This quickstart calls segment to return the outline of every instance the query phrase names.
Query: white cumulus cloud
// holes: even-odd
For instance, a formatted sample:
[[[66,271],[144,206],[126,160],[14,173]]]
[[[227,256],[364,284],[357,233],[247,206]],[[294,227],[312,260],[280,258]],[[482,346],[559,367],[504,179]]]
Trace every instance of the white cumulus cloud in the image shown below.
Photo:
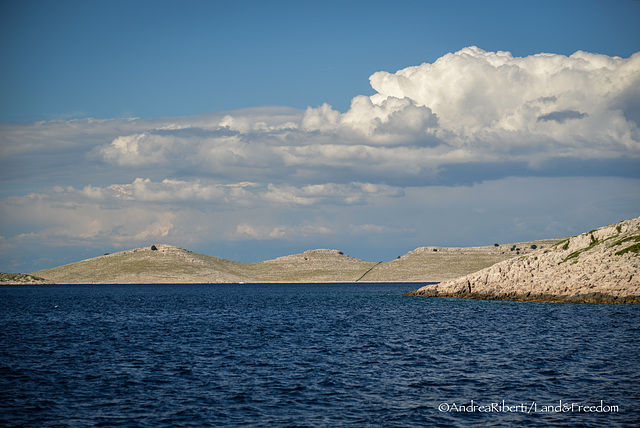
[[[631,148],[636,154],[640,148],[638,123],[625,114],[634,106],[622,101],[630,90],[637,93],[640,85],[640,52],[627,59],[578,51],[574,55],[540,54],[522,58],[514,57],[508,52],[487,52],[474,46],[443,56],[433,63],[405,68],[394,73],[378,72],[371,76],[370,83],[377,93],[371,97],[373,103],[379,105],[391,98],[409,98],[418,105],[430,108],[437,117],[442,128],[454,135],[446,141],[453,145],[480,144],[490,138],[499,137],[507,146],[509,133],[516,133],[512,136],[554,140],[554,148],[567,150],[577,157],[590,157],[568,148],[575,145],[598,149],[609,154],[615,148],[619,153]]]
[[[341,113],[326,104],[299,112],[274,113],[271,117],[263,110],[230,112],[217,120],[192,126],[168,127],[118,137],[97,149],[102,162],[126,168],[166,167],[169,172],[188,171],[193,174],[220,177],[233,181],[248,180],[266,183],[288,183],[294,180],[308,184],[332,182],[376,181],[398,184],[446,184],[454,169],[469,164],[476,172],[470,181],[492,178],[478,173],[490,166],[501,175],[539,173],[547,168],[554,175],[576,170],[576,162],[597,162],[599,166],[586,165],[584,170],[616,175],[627,174],[640,160],[640,132],[637,121],[638,101],[628,94],[640,94],[640,53],[624,58],[580,52],[571,55],[541,54],[520,58],[505,52],[486,52],[474,46],[446,55],[434,62],[406,68],[393,73],[377,72],[369,78],[376,95],[354,97],[348,111]],[[572,163],[568,169],[562,162]]]

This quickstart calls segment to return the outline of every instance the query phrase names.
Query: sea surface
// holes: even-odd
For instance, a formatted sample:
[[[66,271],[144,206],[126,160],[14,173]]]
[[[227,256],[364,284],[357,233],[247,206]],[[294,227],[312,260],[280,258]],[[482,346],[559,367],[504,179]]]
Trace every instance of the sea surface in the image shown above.
[[[390,284],[90,285],[33,285],[0,287],[0,426],[49,427],[207,427],[409,427],[492,426],[631,427],[640,423],[640,305],[577,304],[470,300],[402,296],[421,284]]]

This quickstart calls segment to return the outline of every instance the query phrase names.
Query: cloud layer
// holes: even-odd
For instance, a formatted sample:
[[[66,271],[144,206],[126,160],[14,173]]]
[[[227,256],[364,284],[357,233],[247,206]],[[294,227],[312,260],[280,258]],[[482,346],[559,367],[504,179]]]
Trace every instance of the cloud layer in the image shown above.
[[[210,239],[225,241],[310,238],[340,240],[352,235],[421,235],[420,226],[400,226],[381,214],[393,215],[397,206],[424,206],[423,194],[409,189],[445,189],[462,184],[487,189],[485,182],[500,182],[517,177],[565,177],[575,187],[572,177],[615,177],[626,187],[640,178],[640,52],[627,59],[576,51],[571,57],[545,53],[517,59],[507,52],[486,52],[474,46],[423,64],[394,72],[378,72],[369,77],[375,95],[355,97],[344,114],[326,104],[301,110],[283,107],[264,107],[188,117],[151,119],[85,120],[0,124],[0,166],[4,191],[0,204],[2,223],[0,246],[13,251],[26,240],[47,242],[51,245],[105,243],[126,246],[152,239],[184,239],[185,244]],[[611,212],[637,215],[640,201],[618,194],[625,207]],[[366,212],[375,206],[380,215]],[[447,202],[436,204],[443,211]]]
[[[433,63],[407,68],[394,73],[378,72],[369,78],[376,95],[354,97],[348,111],[340,113],[326,104],[303,112],[269,117],[255,117],[253,112],[234,112],[202,126],[186,125],[147,130],[141,133],[120,136],[96,151],[98,159],[114,166],[142,168],[163,167],[176,171],[237,179],[246,176],[255,181],[278,181],[299,180],[305,183],[354,180],[388,182],[399,184],[446,184],[447,176],[438,173],[464,165],[506,166],[505,174],[511,174],[513,164],[533,172],[558,167],[558,161],[610,161],[612,175],[620,170],[617,162],[638,161],[640,150],[640,132],[638,128],[637,99],[629,94],[640,94],[640,53],[626,59],[579,52],[571,56],[542,54],[516,59],[507,52],[486,52],[474,46],[442,57]],[[468,179],[478,181],[484,178],[480,175]]]

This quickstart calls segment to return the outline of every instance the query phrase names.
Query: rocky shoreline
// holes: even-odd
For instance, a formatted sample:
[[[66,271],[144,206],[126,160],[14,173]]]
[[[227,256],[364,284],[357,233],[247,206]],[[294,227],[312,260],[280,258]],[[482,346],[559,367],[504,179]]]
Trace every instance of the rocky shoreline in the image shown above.
[[[451,280],[425,286],[406,294],[415,296],[472,298],[477,299],[569,302],[640,303],[640,217],[607,226],[560,241],[550,248],[540,250],[504,261],[476,272]]]

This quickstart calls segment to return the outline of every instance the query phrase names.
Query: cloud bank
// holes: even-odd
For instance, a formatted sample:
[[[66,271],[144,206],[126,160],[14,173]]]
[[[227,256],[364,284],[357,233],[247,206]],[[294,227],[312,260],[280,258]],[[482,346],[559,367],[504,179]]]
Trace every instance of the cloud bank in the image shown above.
[[[150,239],[185,237],[185,244],[213,238],[224,241],[308,237],[343,237],[367,234],[420,235],[420,226],[400,227],[382,215],[364,214],[366,207],[379,209],[391,216],[397,206],[424,206],[420,198],[434,190],[464,185],[487,189],[487,181],[560,177],[575,188],[574,177],[615,177],[626,186],[640,179],[640,52],[627,59],[578,51],[574,55],[538,54],[518,59],[507,52],[486,52],[474,46],[423,64],[392,73],[380,71],[369,77],[375,95],[354,97],[347,112],[339,112],[327,104],[302,110],[283,107],[264,107],[188,117],[151,119],[85,120],[0,124],[3,192],[0,209],[3,218],[0,247],[16,249],[22,241],[40,239],[53,244],[109,242],[113,245],[130,245]],[[614,213],[638,215],[640,205],[635,192],[635,200],[619,194],[625,205]],[[603,190],[602,198],[610,201],[612,189]],[[408,191],[424,188],[424,193]]]
[[[296,114],[255,118],[252,112],[234,112],[203,126],[173,126],[120,136],[96,151],[97,158],[113,166],[142,168],[165,167],[175,171],[237,179],[246,176],[255,181],[279,181],[298,180],[306,183],[355,180],[385,182],[403,185],[446,184],[450,176],[441,172],[466,166],[479,171],[478,164],[505,169],[504,175],[511,175],[514,164],[533,175],[550,168],[557,174],[563,160],[570,164],[580,161],[608,161],[611,174],[620,174],[619,165],[638,158],[640,149],[637,108],[640,92],[640,53],[626,59],[582,52],[569,56],[542,54],[516,59],[507,52],[486,52],[474,46],[444,56],[433,63],[405,68],[394,73],[378,72],[369,78],[376,95],[354,97],[348,111],[340,113],[327,104]],[[469,181],[482,181],[483,175],[474,175]]]

